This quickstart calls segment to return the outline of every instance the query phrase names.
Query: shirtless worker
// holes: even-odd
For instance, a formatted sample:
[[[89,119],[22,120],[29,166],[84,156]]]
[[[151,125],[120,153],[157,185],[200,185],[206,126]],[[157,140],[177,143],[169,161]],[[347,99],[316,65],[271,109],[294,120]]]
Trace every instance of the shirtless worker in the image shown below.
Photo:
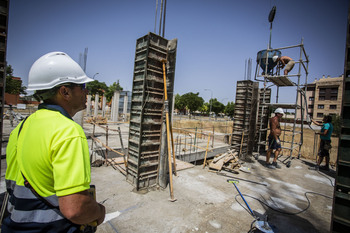
[[[293,68],[295,64],[295,61],[291,58],[287,56],[278,57],[277,55],[272,57],[274,62],[278,62],[278,67],[282,69],[285,67],[284,74],[284,75],[288,75],[288,74]]]
[[[277,163],[277,159],[279,154],[281,150],[281,143],[279,137],[281,135],[280,120],[283,117],[284,113],[282,108],[277,108],[274,113],[275,113],[275,116],[271,118],[269,123],[270,125],[270,133],[268,137],[269,144],[266,156],[266,163],[269,168],[280,168],[280,167]],[[273,162],[271,165],[269,162],[271,154],[275,149]]]

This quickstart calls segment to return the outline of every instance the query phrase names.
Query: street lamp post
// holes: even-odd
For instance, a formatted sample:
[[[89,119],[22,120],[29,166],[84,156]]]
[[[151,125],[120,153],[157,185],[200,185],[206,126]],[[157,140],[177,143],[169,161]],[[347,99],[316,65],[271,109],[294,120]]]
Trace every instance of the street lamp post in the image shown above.
[[[96,75],[100,74],[98,73],[96,73],[94,74],[92,79],[94,79]]]
[[[203,89],[206,91],[210,91],[211,93],[211,99],[209,100],[210,104],[209,118],[210,120],[210,116],[212,108],[212,103],[213,91],[210,89]]]

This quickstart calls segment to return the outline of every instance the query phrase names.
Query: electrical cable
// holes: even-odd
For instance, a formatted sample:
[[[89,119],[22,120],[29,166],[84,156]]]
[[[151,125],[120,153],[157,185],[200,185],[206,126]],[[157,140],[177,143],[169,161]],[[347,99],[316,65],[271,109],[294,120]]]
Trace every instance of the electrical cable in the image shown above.
[[[242,194],[243,196],[248,197],[249,197],[256,200],[267,207],[274,211],[282,214],[291,215],[297,215],[304,212],[310,207],[311,203],[308,197],[307,198],[307,194],[312,194],[322,196],[331,199],[333,198],[326,195],[314,192],[305,192],[304,194],[307,200],[308,204],[306,208],[300,211],[292,213],[293,212],[282,211],[276,208],[272,207],[268,204],[255,197],[246,194]],[[253,217],[249,211],[237,200],[237,197],[241,195],[237,194],[235,197],[235,200]]]
[[[317,171],[319,174],[327,178],[330,182],[332,187],[336,186],[335,185],[331,179],[332,178],[330,178],[321,172],[319,171]]]

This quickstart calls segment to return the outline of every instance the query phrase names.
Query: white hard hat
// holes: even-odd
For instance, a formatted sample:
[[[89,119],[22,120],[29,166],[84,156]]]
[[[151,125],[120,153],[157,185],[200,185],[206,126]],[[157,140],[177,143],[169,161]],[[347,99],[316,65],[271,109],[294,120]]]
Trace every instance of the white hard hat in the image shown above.
[[[274,113],[284,114],[284,113],[282,108],[277,108]]]
[[[51,52],[44,55],[34,62],[29,72],[28,81],[28,89],[26,89],[30,91],[37,90],[43,90],[50,89],[58,85],[65,83],[72,83],[81,84],[90,82],[95,80],[88,77],[79,65],[70,57],[66,53],[62,52]]]
[[[278,57],[276,54],[275,56],[272,57],[274,58],[272,58],[275,63],[276,61],[278,58]]]

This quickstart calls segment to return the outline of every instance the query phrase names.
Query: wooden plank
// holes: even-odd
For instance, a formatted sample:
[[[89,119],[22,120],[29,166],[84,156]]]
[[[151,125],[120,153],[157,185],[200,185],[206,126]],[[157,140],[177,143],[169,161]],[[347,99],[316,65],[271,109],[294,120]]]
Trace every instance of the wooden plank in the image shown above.
[[[190,163],[186,162],[176,159],[176,169],[177,171],[182,170],[183,170],[194,167],[196,165],[194,165]]]
[[[107,158],[108,162],[116,164],[120,164],[124,163],[124,158],[122,157],[119,157],[115,158],[108,159]]]
[[[224,159],[224,164],[230,161],[230,160],[234,159],[234,156],[232,155],[228,156],[227,155]]]
[[[212,161],[209,165],[209,169],[212,169],[220,171],[222,169],[224,162],[224,160],[222,159],[220,160],[219,161],[215,163]]]
[[[227,155],[229,154],[227,153],[225,153],[221,155],[215,158],[214,158],[212,162],[215,163],[220,160],[222,159]]]

